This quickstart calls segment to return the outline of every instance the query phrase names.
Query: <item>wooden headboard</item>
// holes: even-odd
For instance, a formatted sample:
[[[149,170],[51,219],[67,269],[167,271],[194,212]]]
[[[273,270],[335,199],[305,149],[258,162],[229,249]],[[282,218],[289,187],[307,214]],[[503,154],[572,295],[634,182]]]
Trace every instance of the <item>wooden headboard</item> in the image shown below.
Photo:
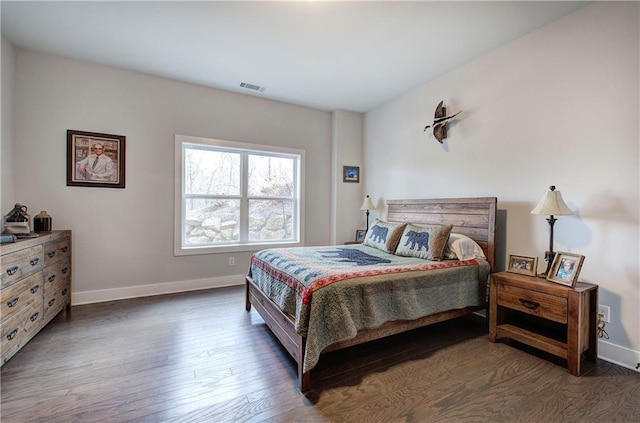
[[[478,198],[421,199],[405,200],[388,200],[387,220],[394,222],[408,222],[418,224],[438,224],[442,225],[453,224],[453,232],[463,234],[475,240],[482,248],[492,269],[495,269],[495,234],[497,197],[482,197]]]

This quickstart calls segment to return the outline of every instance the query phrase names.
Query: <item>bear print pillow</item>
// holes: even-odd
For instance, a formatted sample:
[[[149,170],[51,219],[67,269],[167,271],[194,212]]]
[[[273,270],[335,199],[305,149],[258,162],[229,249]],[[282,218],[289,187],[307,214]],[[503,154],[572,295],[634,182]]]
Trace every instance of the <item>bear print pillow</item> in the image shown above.
[[[393,254],[398,244],[398,241],[406,224],[404,223],[396,223],[386,222],[376,219],[367,232],[363,244]]]
[[[397,248],[395,254],[400,256],[415,257],[437,261],[441,260],[450,234],[452,229],[452,225],[443,226],[439,225],[420,226],[408,224],[404,229]]]

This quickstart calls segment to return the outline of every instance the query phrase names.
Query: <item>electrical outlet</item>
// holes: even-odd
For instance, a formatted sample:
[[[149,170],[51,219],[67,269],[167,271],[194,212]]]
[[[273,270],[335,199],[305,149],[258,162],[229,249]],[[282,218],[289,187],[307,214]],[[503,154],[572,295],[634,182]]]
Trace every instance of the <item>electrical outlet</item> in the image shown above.
[[[598,308],[598,313],[603,315],[602,316],[602,320],[607,323],[611,322],[610,321],[610,307],[605,305],[599,305]]]
[[[229,258],[228,262],[229,266],[234,266],[235,264],[235,258],[233,257],[229,257]]]

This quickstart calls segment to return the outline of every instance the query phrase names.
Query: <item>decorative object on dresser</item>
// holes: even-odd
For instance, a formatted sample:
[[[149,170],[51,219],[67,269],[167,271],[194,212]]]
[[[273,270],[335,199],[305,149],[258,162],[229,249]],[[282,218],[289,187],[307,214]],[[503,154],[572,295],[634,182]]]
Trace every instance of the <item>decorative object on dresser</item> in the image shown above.
[[[443,140],[447,138],[447,125],[448,121],[452,119],[460,113],[461,111],[449,116],[446,115],[446,108],[443,104],[442,100],[437,106],[434,115],[434,120],[432,124],[425,126],[423,132],[424,132],[433,125],[433,134],[437,141],[442,144]]]
[[[67,186],[99,187],[112,188],[125,188],[125,147],[126,137],[121,135],[114,135],[74,130],[67,130]]]
[[[34,217],[34,232],[50,232],[52,229],[52,218],[46,211],[42,211]]]
[[[362,243],[364,240],[366,234],[366,230],[360,229],[358,230],[356,230],[355,241],[355,243]]]
[[[357,166],[343,166],[343,182],[346,182],[359,183],[360,177],[360,168]]]
[[[0,243],[4,244],[5,243],[12,243],[17,241],[17,237],[15,235],[11,234],[0,234]]]
[[[581,358],[595,363],[597,355],[597,320],[598,286],[593,284],[579,282],[573,287],[563,286],[535,277],[503,272],[492,274],[490,280],[489,341],[495,342],[500,338],[510,338],[566,360],[568,369],[572,375],[579,376],[582,372]]]
[[[54,231],[37,238],[20,240],[14,243],[1,245],[0,249],[2,266],[1,283],[1,308],[2,318],[0,323],[2,336],[0,343],[1,348],[0,365],[4,364],[64,308],[70,310],[71,300],[71,262],[72,258],[71,239],[71,231]]]
[[[510,255],[509,257],[508,272],[523,274],[532,276],[536,276],[537,272],[537,257],[531,257],[516,255]]]
[[[557,252],[554,259],[551,269],[547,276],[547,280],[569,286],[574,286],[578,279],[580,271],[584,261],[585,257],[581,255],[564,252]]]
[[[28,210],[26,206],[18,203],[16,203],[11,211],[4,216],[4,228],[3,233],[25,236],[30,235],[30,222],[29,224],[30,217],[27,212]]]
[[[370,210],[376,210],[375,206],[371,200],[370,196],[366,194],[366,196],[360,209],[360,210],[365,211],[366,211],[366,225],[365,234],[367,233],[366,232],[369,228],[369,218]],[[364,239],[364,233],[362,238]]]
[[[544,273],[543,273],[538,276],[546,278],[551,268],[555,254],[553,250],[554,230],[554,225],[557,220],[554,216],[561,215],[572,215],[573,213],[568,207],[564,201],[560,192],[561,191],[556,191],[556,187],[552,185],[549,189],[543,196],[535,208],[531,212],[531,214],[544,215],[549,215],[549,218],[546,219],[550,226],[549,250],[545,254],[545,259],[547,262],[547,267]]]

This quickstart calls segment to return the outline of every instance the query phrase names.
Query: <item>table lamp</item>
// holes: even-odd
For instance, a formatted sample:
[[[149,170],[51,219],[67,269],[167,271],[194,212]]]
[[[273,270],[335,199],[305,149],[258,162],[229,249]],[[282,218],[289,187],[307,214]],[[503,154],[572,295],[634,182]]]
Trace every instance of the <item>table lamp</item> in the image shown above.
[[[368,195],[367,194],[360,209],[361,210],[365,210],[366,212],[366,230],[368,230],[369,226],[369,216],[370,210],[375,210],[375,207],[371,200],[370,196]]]
[[[546,219],[550,226],[549,250],[545,254],[545,259],[547,262],[547,267],[546,271],[538,276],[542,277],[546,277],[551,268],[555,254],[553,250],[554,224],[557,220],[554,216],[561,215],[572,215],[573,213],[568,207],[564,201],[560,192],[561,191],[556,191],[556,187],[552,185],[549,189],[543,196],[535,208],[531,212],[531,214],[544,215],[549,215],[549,218]]]

